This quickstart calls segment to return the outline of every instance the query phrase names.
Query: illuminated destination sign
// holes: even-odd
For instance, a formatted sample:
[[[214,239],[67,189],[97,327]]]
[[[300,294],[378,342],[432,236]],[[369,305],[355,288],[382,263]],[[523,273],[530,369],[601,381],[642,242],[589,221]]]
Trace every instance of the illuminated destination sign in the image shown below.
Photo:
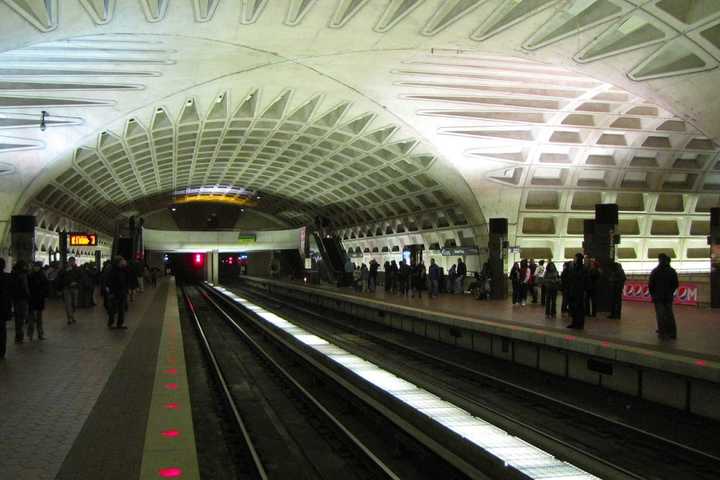
[[[246,234],[240,233],[242,234],[238,234],[237,243],[241,245],[245,245],[254,244],[256,243],[256,235],[254,234]]]
[[[97,234],[92,233],[78,232],[70,232],[68,235],[69,245],[75,247],[90,247],[97,246]]]

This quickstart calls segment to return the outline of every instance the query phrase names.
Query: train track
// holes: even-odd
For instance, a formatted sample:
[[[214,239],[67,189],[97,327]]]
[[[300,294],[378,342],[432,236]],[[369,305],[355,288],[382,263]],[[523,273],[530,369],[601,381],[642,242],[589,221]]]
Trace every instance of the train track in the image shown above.
[[[570,460],[603,478],[668,479],[682,478],[715,479],[720,468],[720,459],[715,455],[667,439],[635,427],[629,427],[618,420],[597,415],[583,408],[542,395],[483,371],[473,364],[473,354],[416,336],[346,316],[339,320],[338,313],[313,305],[311,310],[299,304],[272,297],[261,291],[241,289],[242,294],[259,304],[293,318],[298,325],[354,353],[381,364],[386,368],[446,398],[451,398],[469,411],[474,412],[558,456]]]
[[[467,478],[528,480],[526,476],[500,463],[490,461],[482,455],[466,460],[425,438],[396,412],[391,412],[376,394],[366,392],[320,361],[306,350],[301,342],[284,337],[255,318],[252,311],[237,309],[216,294],[193,287],[183,289],[182,294],[217,384],[244,442],[246,452],[239,461],[243,463],[238,469],[248,478],[319,478],[334,479]]]

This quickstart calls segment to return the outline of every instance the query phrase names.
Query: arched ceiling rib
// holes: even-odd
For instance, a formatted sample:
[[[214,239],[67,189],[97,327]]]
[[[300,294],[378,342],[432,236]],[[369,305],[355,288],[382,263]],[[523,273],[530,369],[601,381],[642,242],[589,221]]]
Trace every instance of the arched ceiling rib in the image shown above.
[[[720,53],[720,6],[714,0],[398,0],[338,1],[123,0],[1,0],[0,7],[0,100],[0,166],[4,215],[32,200],[49,201],[48,187],[66,196],[68,212],[97,222],[188,187],[234,187],[278,193],[275,213],[284,212],[288,221],[302,223],[319,207],[327,208],[349,234],[426,222],[418,211],[437,210],[432,225],[446,225],[437,218],[468,215],[471,225],[488,216],[506,216],[517,222],[520,236],[530,243],[551,244],[555,251],[578,240],[570,234],[575,205],[588,204],[590,197],[609,201],[641,194],[643,213],[659,216],[638,227],[637,251],[642,258],[649,252],[654,222],[670,212],[655,209],[681,195],[678,253],[697,247],[696,215],[713,202],[720,185],[716,138],[720,133],[720,97],[710,94],[717,82]],[[434,193],[411,172],[402,171],[380,187],[391,201],[372,204],[368,172],[380,172],[383,166],[361,172],[364,183],[348,175],[357,159],[342,152],[351,146],[393,169],[408,157],[427,154],[438,159],[419,169],[451,199],[429,202],[419,194]],[[261,91],[263,107],[244,118],[258,137],[228,134],[235,110],[254,87]],[[281,138],[294,110],[318,97],[323,99],[293,138]],[[350,140],[332,137],[348,119],[368,114],[375,122]],[[394,125],[400,130],[377,146],[353,147],[373,129]],[[323,113],[346,104],[352,107],[322,133],[310,130]],[[304,135],[313,141],[301,155],[317,150],[314,160],[286,156]],[[43,108],[50,112],[44,134],[30,128]],[[326,173],[307,175],[311,167],[338,160]],[[278,101],[278,118],[262,118],[271,101]],[[408,152],[390,147],[396,139],[418,145]],[[349,203],[326,203],[334,197],[348,197]],[[546,226],[549,216],[559,216],[550,229]],[[231,97],[216,101],[226,91]]]

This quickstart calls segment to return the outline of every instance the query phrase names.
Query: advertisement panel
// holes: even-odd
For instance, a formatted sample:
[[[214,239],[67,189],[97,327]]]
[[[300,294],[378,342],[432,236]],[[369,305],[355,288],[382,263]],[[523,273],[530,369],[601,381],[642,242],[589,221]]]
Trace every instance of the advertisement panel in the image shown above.
[[[652,302],[647,282],[630,281],[625,283],[623,294],[623,301]],[[695,284],[681,283],[675,293],[674,304],[679,305],[685,305],[698,306],[698,286]]]

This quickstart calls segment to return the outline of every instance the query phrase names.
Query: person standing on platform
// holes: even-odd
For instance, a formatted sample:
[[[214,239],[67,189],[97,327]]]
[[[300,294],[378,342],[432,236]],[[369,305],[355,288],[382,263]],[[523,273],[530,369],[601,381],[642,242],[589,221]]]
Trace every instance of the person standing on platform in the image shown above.
[[[527,303],[527,299],[528,291],[530,287],[531,283],[531,272],[530,268],[526,259],[522,259],[520,263],[519,275],[520,295],[520,305],[524,307]]]
[[[624,286],[627,279],[622,266],[619,262],[613,262],[610,266],[610,271],[608,277],[610,296],[610,312],[609,319],[620,319],[621,317]]]
[[[45,308],[45,300],[49,294],[49,283],[42,269],[42,262],[34,262],[33,267],[28,279],[30,296],[29,303],[29,315],[27,325],[27,335],[30,341],[33,339],[35,328],[37,331],[39,340],[43,340],[44,336],[43,319],[42,315]]]
[[[126,261],[123,257],[119,256],[115,258],[113,265],[108,273],[105,285],[105,293],[107,301],[108,325],[109,328],[127,329],[125,325],[125,315],[127,307],[128,297],[131,282],[131,278],[135,276],[135,272],[130,272]],[[117,324],[115,324],[115,316],[117,313]]]
[[[587,290],[588,278],[588,272],[584,264],[583,253],[577,253],[575,259],[568,271],[568,281],[567,289],[569,310],[572,321],[566,328],[580,329],[584,329],[585,317],[585,295]]]
[[[520,304],[520,293],[521,289],[520,282],[520,265],[518,262],[514,262],[512,267],[510,271],[510,275],[512,291],[512,304],[515,305]]]
[[[369,291],[369,270],[366,264],[363,262],[360,268],[360,289],[361,293],[365,293],[365,292]]]
[[[456,271],[456,267],[457,268],[455,264],[452,264],[448,271],[448,281],[447,290],[450,294],[454,294],[455,292],[455,284],[457,275]]]
[[[59,288],[62,292],[68,325],[76,323],[75,314],[78,303],[79,290],[81,282],[81,272],[77,265],[75,257],[70,257],[66,265],[59,274],[57,279]]]
[[[597,305],[597,287],[600,275],[597,263],[589,257],[585,257],[585,268],[587,273],[588,279],[586,286],[585,303],[585,315],[589,317],[596,317]]]
[[[379,264],[375,259],[371,259],[369,268],[368,285],[368,290],[373,293],[375,293],[377,285],[377,278],[378,274]]]
[[[442,279],[440,268],[433,257],[430,262],[430,266],[428,270],[429,277],[430,283],[430,298],[437,298],[439,294],[439,289],[440,283]]]
[[[14,316],[15,320],[15,343],[23,343],[24,339],[24,332],[29,310],[30,292],[29,287],[27,262],[21,260],[16,263],[12,273],[12,282],[13,291],[12,295]]]
[[[7,345],[7,329],[6,322],[10,320],[12,305],[12,283],[11,276],[5,272],[6,262],[4,258],[0,257],[0,360],[4,359],[5,357]]]
[[[457,276],[456,281],[456,291],[460,294],[464,294],[464,284],[465,278],[467,274],[467,269],[466,265],[461,258],[458,258],[458,262],[456,272]]]
[[[397,293],[399,280],[398,281],[399,272],[399,268],[395,260],[392,260],[390,266],[390,279],[391,293]]]
[[[426,281],[426,270],[424,265],[421,261],[413,267],[412,272],[412,297],[414,298],[416,292],[418,297],[418,298],[422,298],[422,291],[424,288]]]
[[[670,265],[671,258],[662,252],[658,257],[659,264],[651,273],[648,286],[651,297],[655,307],[657,324],[657,333],[661,339],[676,339],[677,333],[676,323],[673,311],[673,307],[674,295],[679,286],[679,282],[677,272]]]
[[[545,306],[545,319],[556,319],[556,309],[557,295],[560,284],[560,276],[556,266],[550,258],[547,265],[544,269],[542,283],[544,304]]]
[[[573,262],[564,262],[562,271],[560,275],[560,290],[562,293],[561,311],[561,315],[565,315],[569,313],[569,276],[570,268]]]
[[[544,260],[539,260],[538,265],[535,271],[534,276],[534,283],[540,290],[540,302],[544,307],[545,303],[546,289],[543,282],[543,279],[546,269]]]
[[[537,305],[538,298],[536,286],[536,276],[537,265],[534,259],[530,259],[528,264],[528,268],[530,272],[528,284],[528,291],[532,297],[532,303]]]
[[[384,263],[383,267],[384,271],[384,290],[386,293],[390,293],[392,284],[391,283],[391,279],[390,262],[386,260]]]

